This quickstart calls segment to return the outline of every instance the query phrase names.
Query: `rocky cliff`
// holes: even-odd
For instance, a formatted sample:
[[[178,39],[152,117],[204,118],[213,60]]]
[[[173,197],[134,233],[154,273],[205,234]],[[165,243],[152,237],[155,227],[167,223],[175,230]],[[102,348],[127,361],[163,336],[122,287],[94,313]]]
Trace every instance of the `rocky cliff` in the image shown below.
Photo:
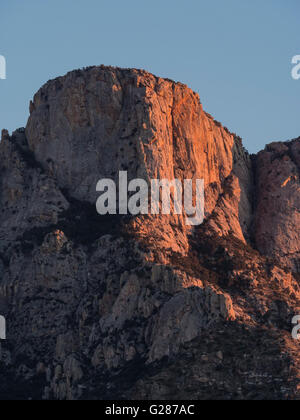
[[[297,342],[291,338],[291,319],[299,310],[299,195],[300,139],[285,143],[272,144],[256,156],[249,156],[238,137],[231,133],[203,110],[199,96],[184,85],[156,77],[144,71],[103,67],[93,67],[74,72],[47,83],[34,97],[27,126],[10,135],[4,129],[0,146],[0,314],[6,315],[8,341],[2,342],[0,398],[89,399],[223,399],[298,398],[299,359],[297,355]],[[185,224],[183,216],[99,216],[96,211],[96,184],[100,178],[117,179],[120,170],[127,171],[129,179],[205,179],[205,222],[200,226],[191,228]]]

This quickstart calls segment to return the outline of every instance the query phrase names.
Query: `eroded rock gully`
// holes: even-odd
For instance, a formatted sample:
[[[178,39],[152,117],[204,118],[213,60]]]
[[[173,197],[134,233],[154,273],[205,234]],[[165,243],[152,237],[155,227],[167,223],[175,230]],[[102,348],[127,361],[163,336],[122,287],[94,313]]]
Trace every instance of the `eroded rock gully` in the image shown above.
[[[7,317],[8,340],[2,343],[0,399],[105,399],[109,398],[136,399],[299,399],[299,368],[298,345],[291,337],[291,319],[299,310],[299,207],[300,139],[285,143],[273,143],[256,156],[249,156],[238,137],[230,132],[203,110],[198,96],[184,85],[156,77],[144,71],[101,66],[72,72],[43,86],[30,105],[30,117],[26,128],[11,134],[3,130],[0,149],[0,313]],[[102,178],[117,179],[120,170],[127,170],[129,178],[205,179],[206,216],[204,224],[194,229],[187,227],[182,216],[100,217],[96,212],[96,182]]]

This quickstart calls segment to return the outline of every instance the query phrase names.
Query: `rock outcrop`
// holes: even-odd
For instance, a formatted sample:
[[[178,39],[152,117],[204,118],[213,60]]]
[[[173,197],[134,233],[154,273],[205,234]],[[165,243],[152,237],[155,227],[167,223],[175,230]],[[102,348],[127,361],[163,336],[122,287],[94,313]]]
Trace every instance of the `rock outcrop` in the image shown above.
[[[257,246],[262,254],[274,257],[284,265],[288,266],[295,272],[300,272],[300,193],[300,182],[299,178],[300,172],[300,137],[290,142],[284,143],[274,143],[267,146],[265,150],[258,155],[257,160],[257,203],[255,236]]]
[[[230,132],[203,110],[199,96],[184,85],[156,77],[144,71],[93,66],[49,82],[36,94],[30,106],[30,117],[26,128],[11,134],[3,130],[0,151],[0,314],[7,316],[8,340],[2,343],[0,398],[89,399],[121,398],[130,399],[193,399],[298,398],[299,360],[297,354],[297,344],[291,337],[291,320],[299,307],[300,291],[298,283],[299,265],[299,156],[300,140],[271,145],[257,156],[250,157],[243,147],[240,138]],[[205,222],[197,227],[187,226],[183,216],[99,216],[96,211],[96,183],[102,178],[118,179],[119,171],[128,171],[128,179],[205,179]]]
[[[94,204],[97,198],[96,184],[99,179],[113,178],[117,183],[120,169],[128,171],[128,178],[157,179],[204,179],[206,187],[206,211],[208,216],[216,209],[217,221],[212,225],[221,233],[232,231],[240,240],[247,234],[251,221],[251,163],[240,142],[230,133],[203,111],[198,95],[184,85],[161,79],[142,71],[105,68],[92,68],[84,72],[74,72],[47,84],[35,95],[26,131],[29,147],[48,175],[55,178],[62,189],[66,189],[73,198]],[[147,237],[150,226],[160,237],[160,246],[181,250],[188,247],[185,224],[181,218],[167,218],[160,224],[157,219],[146,222],[142,220],[138,230]],[[237,200],[223,203],[222,210],[216,207],[226,188],[232,188],[236,193]]]

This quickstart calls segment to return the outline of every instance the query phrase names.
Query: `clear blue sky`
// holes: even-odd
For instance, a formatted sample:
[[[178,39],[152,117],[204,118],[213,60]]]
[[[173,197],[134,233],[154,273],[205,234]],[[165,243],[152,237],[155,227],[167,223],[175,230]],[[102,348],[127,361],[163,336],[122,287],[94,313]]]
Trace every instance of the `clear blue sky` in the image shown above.
[[[183,82],[199,93],[205,109],[230,129],[243,137],[245,145],[252,153],[260,149],[268,142],[293,138],[300,136],[299,102],[300,82],[291,78],[291,58],[300,52],[300,0],[294,0],[87,0],[0,0],[0,55],[5,55],[7,62],[7,80],[0,80],[0,129],[7,128],[11,131],[26,124],[28,116],[28,104],[34,94],[46,81],[76,68],[101,64],[129,67],[143,68],[160,76]]]

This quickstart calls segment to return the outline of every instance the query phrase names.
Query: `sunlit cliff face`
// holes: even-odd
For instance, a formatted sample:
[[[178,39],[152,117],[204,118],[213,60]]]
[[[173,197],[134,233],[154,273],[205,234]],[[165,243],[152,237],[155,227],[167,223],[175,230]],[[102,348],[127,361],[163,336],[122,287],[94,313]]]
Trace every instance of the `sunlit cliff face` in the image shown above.
[[[204,179],[206,217],[215,213],[215,221],[211,221],[212,228],[222,234],[231,231],[243,241],[248,236],[252,215],[250,196],[252,172],[250,160],[235,137],[203,111],[198,95],[185,86],[141,71],[106,68],[93,68],[84,73],[74,73],[46,85],[37,93],[31,106],[31,115],[27,126],[26,133],[30,147],[45,169],[57,178],[60,185],[76,198],[96,203],[96,184],[99,179],[112,178],[116,183],[120,170],[128,171],[128,179],[141,178],[149,183],[151,179],[169,180]],[[184,216],[136,218],[131,224],[142,237],[156,237],[155,242],[165,248],[185,252],[189,248],[187,236],[191,229],[184,223]],[[217,203],[225,190],[234,189],[235,199],[225,203],[218,209]],[[52,120],[60,123],[51,124]]]
[[[6,316],[8,341],[2,346],[0,396],[21,392],[23,398],[66,399],[210,399],[256,399],[260,397],[279,399],[299,398],[298,379],[300,364],[298,344],[291,336],[291,320],[300,306],[300,291],[297,279],[299,232],[298,219],[300,140],[272,145],[256,156],[250,157],[237,136],[232,134],[203,110],[198,96],[184,85],[156,77],[144,71],[94,67],[72,73],[47,83],[35,96],[26,130],[18,130],[11,136],[4,130],[0,147],[0,314]],[[98,195],[96,184],[101,178],[117,181],[120,171],[126,172],[129,179],[142,179],[149,183],[153,179],[205,179],[205,219],[200,226],[186,226],[184,214],[114,215],[99,215],[96,210]]]

